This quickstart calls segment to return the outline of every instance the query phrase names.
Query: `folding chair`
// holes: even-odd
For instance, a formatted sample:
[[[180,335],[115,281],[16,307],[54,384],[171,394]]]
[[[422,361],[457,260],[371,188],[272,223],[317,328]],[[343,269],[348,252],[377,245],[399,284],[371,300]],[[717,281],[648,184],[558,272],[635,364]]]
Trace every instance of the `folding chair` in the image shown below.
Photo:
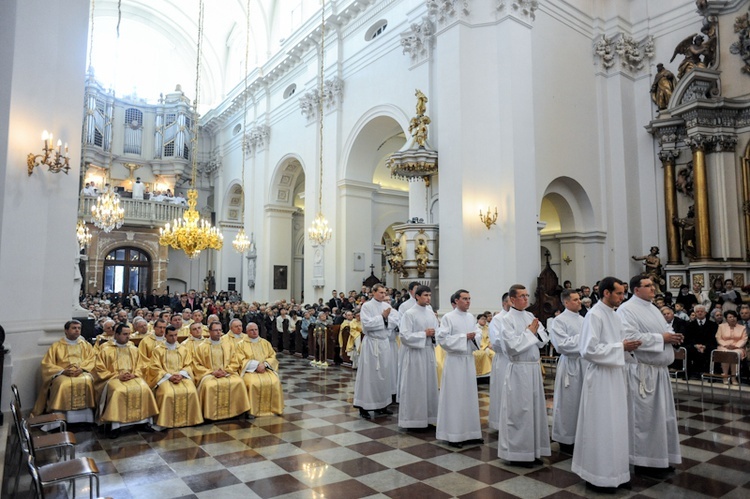
[[[740,367],[741,363],[740,352],[713,350],[711,353],[710,368],[710,372],[701,374],[701,394],[703,394],[703,383],[706,378],[712,381],[724,380],[728,380],[732,378],[736,378],[739,389],[739,395],[741,399]],[[730,364],[730,371],[732,364],[736,366],[735,375],[731,376],[725,373],[717,373],[717,364],[721,369],[721,363]],[[713,400],[713,383],[711,383],[711,394]],[[730,395],[731,398],[731,390],[728,390]]]
[[[674,356],[675,362],[681,361],[681,368],[670,368],[669,373],[670,377],[674,378],[676,389],[677,385],[678,376],[682,375],[686,383],[687,391],[690,395],[689,381],[688,383],[687,360],[687,351],[685,347],[681,347],[674,351]]]

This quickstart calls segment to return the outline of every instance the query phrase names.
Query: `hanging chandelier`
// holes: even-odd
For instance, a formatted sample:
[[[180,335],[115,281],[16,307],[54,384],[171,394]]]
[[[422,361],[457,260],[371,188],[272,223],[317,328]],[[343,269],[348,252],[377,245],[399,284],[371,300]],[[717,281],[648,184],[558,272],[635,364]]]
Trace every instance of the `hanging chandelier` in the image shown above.
[[[86,225],[84,221],[79,219],[77,223],[76,232],[76,236],[79,246],[80,250],[85,249],[90,243],[92,236],[89,229]]]
[[[241,149],[242,159],[241,184],[242,189],[241,206],[241,218],[243,226],[238,233],[232,243],[236,252],[243,254],[250,246],[250,242],[244,230],[245,186],[245,170],[246,154],[244,144],[246,135],[247,117],[247,101],[248,87],[247,83],[248,77],[249,46],[250,40],[250,0],[247,0],[246,11],[246,40],[245,63],[243,106],[242,145]]]
[[[328,226],[328,222],[322,212],[323,169],[323,128],[324,124],[323,113],[323,104],[325,49],[325,0],[322,0],[321,19],[320,69],[318,99],[319,137],[320,146],[319,149],[319,177],[318,200],[318,210],[317,215],[312,224],[308,229],[308,236],[316,245],[323,246],[332,238],[332,229]]]
[[[120,205],[120,197],[109,184],[105,184],[104,188],[91,209],[92,215],[92,223],[101,230],[107,233],[122,226],[124,222],[124,209]]]
[[[203,0],[199,0],[198,30],[195,96],[194,104],[195,116],[193,120],[193,133],[191,139],[191,155],[192,169],[191,188],[187,191],[188,201],[188,208],[183,214],[182,219],[175,219],[173,224],[168,224],[160,230],[159,244],[163,246],[170,246],[175,249],[183,251],[189,259],[195,259],[203,249],[221,249],[223,245],[223,235],[205,219],[201,219],[200,215],[196,208],[198,195],[196,187],[198,147],[198,107],[200,92],[200,79],[201,57],[203,34],[203,21],[204,17]]]
[[[101,230],[107,233],[119,228],[123,225],[125,216],[124,210],[120,205],[120,197],[109,183],[113,160],[113,146],[111,138],[109,144],[109,164],[104,188],[97,198],[94,205],[91,207],[92,223]],[[91,16],[91,35],[89,53],[89,67],[91,67],[91,59],[93,50],[94,30],[94,18],[95,2],[92,1]],[[108,115],[108,123],[111,131],[111,119]],[[119,24],[118,26],[118,40],[119,38]]]

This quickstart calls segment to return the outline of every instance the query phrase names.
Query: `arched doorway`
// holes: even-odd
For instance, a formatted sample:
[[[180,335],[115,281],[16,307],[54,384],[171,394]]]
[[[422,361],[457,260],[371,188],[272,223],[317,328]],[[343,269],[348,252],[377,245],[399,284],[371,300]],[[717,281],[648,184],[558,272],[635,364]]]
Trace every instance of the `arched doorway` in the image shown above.
[[[110,251],[104,259],[103,272],[103,292],[108,293],[127,293],[132,292],[147,294],[151,289],[151,260],[148,254],[136,247],[121,247]]]

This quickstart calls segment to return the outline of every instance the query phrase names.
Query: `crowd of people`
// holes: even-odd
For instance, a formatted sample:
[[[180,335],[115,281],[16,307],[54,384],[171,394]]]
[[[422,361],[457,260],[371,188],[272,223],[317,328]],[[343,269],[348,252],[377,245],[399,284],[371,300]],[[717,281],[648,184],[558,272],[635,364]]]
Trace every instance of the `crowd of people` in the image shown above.
[[[141,182],[140,177],[137,177],[136,181],[132,183],[131,191],[126,191],[121,187],[123,193],[127,192],[132,199],[171,203],[183,206],[187,206],[187,201],[183,195],[177,192],[173,193],[171,189],[167,188],[162,191],[156,190],[152,193],[147,185]],[[81,192],[81,196],[98,196],[100,191],[94,182],[86,182]],[[105,184],[104,189],[108,189],[111,184]]]
[[[342,352],[347,352],[356,371],[353,404],[365,420],[392,414],[391,405],[398,402],[398,425],[408,431],[424,431],[435,425],[436,438],[456,447],[483,441],[475,378],[490,375],[489,428],[498,431],[498,456],[514,465],[532,467],[551,454],[551,441],[573,456],[572,469],[594,489],[613,489],[630,480],[630,465],[643,474],[665,477],[681,459],[669,370],[676,348],[685,346],[691,376],[706,371],[712,349],[736,351],[744,360],[750,309],[730,279],[714,284],[709,292],[683,286],[676,297],[656,293],[657,286],[645,275],[636,275],[628,284],[613,277],[575,289],[566,280],[560,295],[563,308],[544,323],[528,311],[530,294],[523,285],[513,285],[502,298],[502,310],[472,316],[470,291],[461,288],[450,297],[453,310],[439,318],[431,305],[431,289],[414,281],[398,292],[379,284],[346,293],[333,291],[330,300],[302,305],[292,299],[268,303],[245,303],[236,292],[149,294],[85,295],[81,302],[96,322],[96,337],[91,345],[80,337],[80,323],[68,322],[64,338],[50,349],[43,362],[43,386],[34,412],[69,410],[73,419],[108,423],[111,432],[124,425],[147,424],[154,430],[246,415],[282,414],[284,403],[275,352],[290,349],[281,338],[300,338],[306,350],[310,334],[323,336],[331,324],[347,328],[350,336],[337,338]],[[550,341],[558,355],[551,432],[548,426],[540,354]],[[78,379],[84,388],[70,390],[58,380],[62,377]]]

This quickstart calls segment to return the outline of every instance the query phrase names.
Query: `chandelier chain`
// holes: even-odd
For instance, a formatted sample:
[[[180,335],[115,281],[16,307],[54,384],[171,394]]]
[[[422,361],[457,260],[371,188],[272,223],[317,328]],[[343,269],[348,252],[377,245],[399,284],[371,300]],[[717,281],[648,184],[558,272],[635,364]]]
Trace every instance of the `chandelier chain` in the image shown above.
[[[319,126],[319,139],[320,143],[319,150],[319,181],[318,204],[318,212],[322,214],[322,199],[323,177],[323,163],[324,159],[323,150],[323,131],[324,127],[323,108],[323,93],[324,89],[325,61],[325,0],[322,0],[321,19],[321,32],[320,55],[320,76],[318,102]]]
[[[244,253],[249,248],[251,243],[244,230],[245,212],[245,168],[246,164],[247,114],[248,85],[249,69],[248,70],[249,61],[250,27],[250,0],[247,0],[246,9],[246,35],[245,58],[244,90],[243,95],[243,118],[241,152],[242,156],[241,171],[241,186],[242,190],[241,197],[241,217],[242,225],[232,244],[235,250],[240,253]]]

